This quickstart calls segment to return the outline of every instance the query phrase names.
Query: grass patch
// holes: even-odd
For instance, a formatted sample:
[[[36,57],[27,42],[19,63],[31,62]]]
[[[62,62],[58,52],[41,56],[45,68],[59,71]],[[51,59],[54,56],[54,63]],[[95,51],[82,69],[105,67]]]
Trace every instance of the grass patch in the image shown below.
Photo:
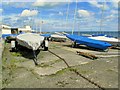
[[[9,79],[4,79],[3,78],[2,83],[4,86],[5,87],[12,81]]]
[[[34,69],[28,69],[28,71],[32,73],[37,79],[40,79],[38,74],[34,72]]]
[[[80,70],[80,73],[85,74],[89,73],[89,71],[82,70],[81,72]]]
[[[64,69],[59,71],[55,74],[63,74],[68,70],[70,70],[66,68]]]
[[[10,62],[6,62],[6,59],[3,59],[2,69],[5,70],[3,69],[8,69],[10,74],[8,75],[12,75],[12,74],[17,67],[15,63],[16,63],[16,59],[15,61],[14,59],[9,61]]]
[[[22,54],[18,52],[17,53],[15,52],[10,53],[14,56],[18,56],[16,57],[22,56]]]
[[[10,70],[11,74],[17,67],[15,63],[16,63],[16,60],[10,60],[10,63],[5,65],[8,66],[6,67]]]
[[[115,70],[109,69],[105,70],[111,72]]]
[[[5,74],[7,75],[3,77],[5,78],[2,80],[3,86],[4,87],[6,87],[11,81],[14,77],[13,74],[17,68],[16,63],[15,65],[16,61],[17,60],[10,60],[9,64],[8,62],[7,64],[5,59],[3,66],[2,64],[2,67],[4,71],[3,74],[4,72],[3,76]],[[7,71],[6,73],[5,71],[6,69]]]
[[[15,63],[21,63],[27,61],[23,59],[20,60],[15,60]]]
[[[44,54],[42,53],[37,56],[39,58],[44,58]]]
[[[50,65],[52,65],[61,61],[63,60],[59,59],[58,60],[52,61],[51,60]]]
[[[52,67],[50,65],[45,63],[42,63],[36,66],[44,68],[48,67]]]
[[[61,48],[61,46],[57,44],[51,44],[50,47],[50,49]]]
[[[39,64],[38,67],[47,68],[48,67],[52,67],[52,65],[61,61],[60,59],[57,60],[48,62]]]
[[[70,71],[77,72],[81,74],[89,74],[95,72],[92,70],[85,70],[75,67],[77,66],[72,66],[70,69]],[[76,65],[79,66],[81,65]]]
[[[65,68],[61,70],[60,70],[54,74],[49,75],[50,77],[54,77],[55,75],[59,75],[63,74],[67,71],[70,71],[69,68]]]
[[[59,81],[55,84],[61,87],[64,87],[68,84],[70,84],[65,81]]]
[[[7,58],[3,58],[2,61],[2,65],[5,65],[7,61]]]
[[[50,49],[54,49],[58,47],[55,45],[51,45]]]

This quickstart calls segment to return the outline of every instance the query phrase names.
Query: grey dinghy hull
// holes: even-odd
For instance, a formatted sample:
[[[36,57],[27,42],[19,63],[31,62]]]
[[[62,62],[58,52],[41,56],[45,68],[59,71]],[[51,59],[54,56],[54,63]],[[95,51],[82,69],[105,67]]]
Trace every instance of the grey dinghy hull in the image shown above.
[[[16,39],[19,45],[20,44],[22,46],[23,46],[29,49],[35,50],[39,49],[39,48],[43,42],[44,41],[44,37],[39,35],[40,34],[30,33],[24,33],[26,34],[21,34],[16,37]]]

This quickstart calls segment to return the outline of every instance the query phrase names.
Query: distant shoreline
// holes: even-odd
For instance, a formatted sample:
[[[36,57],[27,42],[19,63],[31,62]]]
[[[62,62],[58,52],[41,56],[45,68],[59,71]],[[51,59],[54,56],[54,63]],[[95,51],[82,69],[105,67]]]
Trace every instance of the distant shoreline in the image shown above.
[[[106,35],[115,37],[120,38],[119,32],[120,32],[120,31],[74,31],[73,34],[79,35],[88,34],[90,35],[95,34],[106,34]],[[73,32],[69,31],[53,31],[49,32],[42,32],[44,33],[48,33],[61,32],[65,32],[69,34],[71,34]]]

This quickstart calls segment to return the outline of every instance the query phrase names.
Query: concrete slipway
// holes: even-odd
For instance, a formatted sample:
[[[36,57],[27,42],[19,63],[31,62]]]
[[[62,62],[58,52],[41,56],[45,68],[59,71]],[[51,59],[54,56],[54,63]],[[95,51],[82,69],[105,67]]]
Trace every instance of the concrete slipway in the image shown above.
[[[2,62],[3,74],[2,72],[3,77],[2,80],[3,88],[51,88],[98,88],[98,87],[79,76],[74,72],[70,70],[64,62],[59,58],[54,55],[48,51],[44,51],[42,49],[39,53],[39,50],[37,55],[39,63],[39,65],[35,67],[33,60],[31,59],[32,57],[32,53],[28,50],[24,49],[18,52],[10,52],[10,46],[9,44],[5,44],[5,46],[3,54]],[[115,49],[111,49],[107,52],[102,52],[90,50],[85,47],[73,48],[70,47],[70,43],[69,41],[65,43],[61,43],[51,42],[49,44],[49,50],[53,52],[61,57],[65,59],[65,60],[69,65],[72,68],[76,70],[87,78],[93,81],[102,87],[107,88],[118,88],[118,51],[120,50]],[[99,57],[97,60],[92,60],[90,59],[76,54],[76,51],[80,51],[87,52],[91,53]]]

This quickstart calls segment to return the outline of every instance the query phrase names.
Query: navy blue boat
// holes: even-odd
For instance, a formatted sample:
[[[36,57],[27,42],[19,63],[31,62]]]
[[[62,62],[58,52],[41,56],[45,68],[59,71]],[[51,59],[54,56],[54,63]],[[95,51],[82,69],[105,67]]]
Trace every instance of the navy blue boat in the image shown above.
[[[89,37],[80,36],[76,35],[66,34],[66,37],[78,44],[85,45],[89,47],[101,50],[105,50],[112,46],[112,45],[106,42],[101,41],[88,38]]]

